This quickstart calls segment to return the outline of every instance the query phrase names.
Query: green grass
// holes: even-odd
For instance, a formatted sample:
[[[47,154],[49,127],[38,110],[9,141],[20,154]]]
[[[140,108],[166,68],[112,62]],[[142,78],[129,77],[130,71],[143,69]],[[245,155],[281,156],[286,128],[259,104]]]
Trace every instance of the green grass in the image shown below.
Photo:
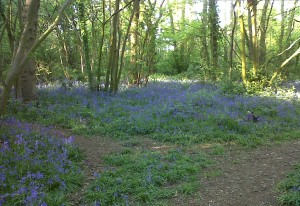
[[[300,206],[300,164],[299,164],[297,165],[296,165],[294,170],[288,175],[286,179],[281,182],[278,187],[281,194],[279,198],[281,205],[288,206]]]
[[[173,197],[177,194],[190,195],[199,190],[200,184],[197,180],[202,169],[211,163],[203,154],[199,153],[189,154],[179,148],[163,152],[145,151],[135,151],[127,149],[121,153],[108,156],[105,158],[106,170],[100,174],[95,174],[96,179],[89,188],[85,195],[85,200],[87,204],[112,205],[157,205],[166,199]]]

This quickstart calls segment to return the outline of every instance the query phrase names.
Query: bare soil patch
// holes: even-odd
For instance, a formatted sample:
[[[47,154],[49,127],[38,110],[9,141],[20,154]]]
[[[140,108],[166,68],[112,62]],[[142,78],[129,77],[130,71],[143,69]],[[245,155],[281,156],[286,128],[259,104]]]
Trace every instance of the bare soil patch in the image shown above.
[[[212,166],[203,171],[203,174],[200,180],[201,188],[195,196],[191,197],[185,197],[179,196],[172,199],[169,205],[186,205],[209,206],[274,206],[279,205],[277,200],[278,194],[276,191],[276,184],[285,177],[288,172],[292,170],[293,166],[300,161],[300,140],[260,147],[256,149],[250,150],[239,149],[235,146],[226,148],[226,154],[221,156],[214,156],[216,163]],[[103,168],[103,157],[109,154],[121,151],[126,143],[102,137],[88,137],[76,136],[75,142],[84,152],[86,156],[85,165],[87,177],[86,186],[93,180],[93,172],[100,172]],[[144,148],[157,150],[170,147],[170,145],[166,145],[146,138],[140,138],[138,148]],[[82,193],[78,192],[76,200],[76,205],[82,205],[81,197]],[[83,186],[82,192],[86,189]]]
[[[199,198],[190,199],[187,205],[210,206],[274,206],[279,205],[277,199],[279,194],[276,191],[276,186],[293,168],[295,164],[300,162],[300,140],[295,141],[294,141],[268,146],[260,147],[254,150],[249,151],[237,150],[236,148],[232,148],[223,156],[215,156],[216,163],[214,167],[210,168],[206,171],[209,175],[210,172],[220,171],[220,175],[211,177],[201,178],[200,183],[202,186],[198,194]],[[178,201],[182,205],[186,205],[186,203]]]

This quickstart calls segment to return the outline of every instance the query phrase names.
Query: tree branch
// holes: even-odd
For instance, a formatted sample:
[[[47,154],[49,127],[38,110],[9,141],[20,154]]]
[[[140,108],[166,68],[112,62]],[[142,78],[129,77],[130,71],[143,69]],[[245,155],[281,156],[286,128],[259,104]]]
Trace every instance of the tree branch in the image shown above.
[[[57,26],[60,20],[65,9],[71,4],[73,0],[67,0],[62,6],[60,9],[56,18],[54,21],[49,27],[40,37],[30,49],[29,48],[28,54],[30,54],[34,52],[37,48],[48,36]],[[25,59],[24,59],[22,63],[23,63]]]
[[[104,25],[111,20],[111,18],[117,14],[122,11],[126,8],[132,3],[136,0],[131,0],[130,2],[125,5],[125,6],[114,13],[103,23]]]

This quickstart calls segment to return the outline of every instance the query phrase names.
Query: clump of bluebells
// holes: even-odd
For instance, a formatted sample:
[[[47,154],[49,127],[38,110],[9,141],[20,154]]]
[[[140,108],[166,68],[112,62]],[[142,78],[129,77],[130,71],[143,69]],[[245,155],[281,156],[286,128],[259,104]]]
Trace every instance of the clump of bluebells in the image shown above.
[[[79,168],[79,163],[82,159],[79,151],[72,143],[72,137],[67,138],[53,135],[47,128],[41,129],[38,133],[32,125],[21,123],[13,119],[0,122],[0,138],[1,142],[0,147],[0,205],[61,205],[67,203],[67,196],[69,192],[79,186],[83,178],[83,175]]]

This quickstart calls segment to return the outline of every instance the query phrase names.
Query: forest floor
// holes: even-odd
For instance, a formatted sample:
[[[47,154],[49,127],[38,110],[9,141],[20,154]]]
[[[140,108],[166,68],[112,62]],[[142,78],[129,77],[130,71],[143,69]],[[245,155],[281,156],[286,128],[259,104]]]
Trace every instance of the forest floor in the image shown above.
[[[199,180],[201,187],[197,194],[191,197],[185,196],[177,196],[170,200],[170,205],[225,206],[258,206],[263,205],[270,206],[274,206],[278,205],[276,187],[279,181],[283,179],[292,169],[295,164],[300,161],[300,140],[292,140],[288,142],[278,143],[273,143],[253,149],[247,149],[232,145],[226,145],[224,154],[220,155],[209,155],[215,160],[214,164],[203,171],[202,176]],[[85,172],[87,176],[84,185],[79,192],[72,197],[74,205],[84,205],[81,198],[84,190],[94,179],[94,172],[100,173],[103,168],[103,156],[120,151],[124,148],[124,142],[102,137],[95,136],[93,137],[75,136],[75,142],[84,153],[85,157]],[[157,150],[172,147],[172,145],[167,145],[147,138],[143,138],[138,139],[143,142],[135,149],[148,149]],[[199,146],[199,150],[203,150],[205,153],[210,154],[210,146]]]

